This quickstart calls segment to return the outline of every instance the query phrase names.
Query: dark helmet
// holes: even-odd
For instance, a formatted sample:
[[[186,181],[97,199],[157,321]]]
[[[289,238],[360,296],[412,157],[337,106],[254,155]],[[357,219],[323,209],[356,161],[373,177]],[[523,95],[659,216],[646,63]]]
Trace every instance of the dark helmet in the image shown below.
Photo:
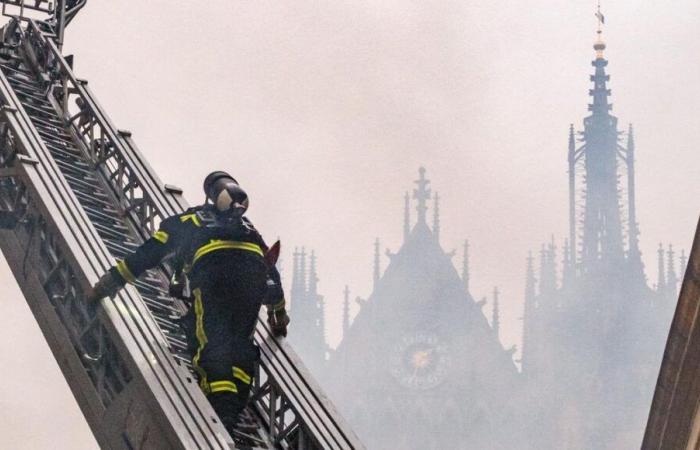
[[[225,172],[221,171],[216,171],[209,174],[204,181],[203,186],[207,201],[211,201],[217,210],[221,212],[233,213],[241,217],[246,211],[249,204],[249,200],[246,193],[232,176]]]

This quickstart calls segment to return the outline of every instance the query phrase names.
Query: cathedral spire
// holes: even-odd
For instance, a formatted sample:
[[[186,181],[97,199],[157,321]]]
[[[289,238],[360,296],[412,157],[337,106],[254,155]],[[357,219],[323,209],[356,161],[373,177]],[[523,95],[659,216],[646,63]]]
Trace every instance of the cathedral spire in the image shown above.
[[[469,244],[468,240],[464,240],[463,254],[462,277],[462,281],[464,286],[465,292],[469,293],[470,285],[470,278],[469,255]]]
[[[687,267],[687,258],[685,254],[685,250],[681,249],[680,262],[680,267],[679,273],[682,281],[683,277],[684,279],[686,269]]]
[[[310,263],[308,279],[308,293],[310,297],[314,296],[318,294],[317,285],[318,287],[318,279],[316,269],[316,258],[315,253],[312,249],[310,256]]]
[[[563,261],[562,282],[562,286],[566,286],[570,284],[573,280],[575,276],[573,264],[571,254],[571,250],[568,239],[565,239],[564,243],[563,252]]]
[[[641,254],[639,248],[639,231],[636,216],[635,183],[635,146],[633,126],[629,123],[626,153],[627,173],[627,178],[628,184],[627,188],[628,200],[628,239],[629,251],[628,256],[631,262],[638,264],[641,269]]]
[[[291,288],[290,294],[291,302],[291,307],[296,309],[296,302],[301,300],[304,294],[304,289],[301,281],[300,266],[300,253],[298,247],[295,247],[293,254],[293,260]]]
[[[299,257],[299,280],[300,288],[303,292],[307,292],[308,287],[307,282],[306,259],[306,251],[304,247],[302,247]]]
[[[597,37],[596,41],[593,47],[596,52],[596,59],[604,59],[603,53],[606,47],[606,46],[602,39],[602,26],[605,22],[604,16],[601,11],[601,6],[599,0],[597,7],[597,11],[595,15],[598,20],[598,24],[596,33]]]
[[[605,70],[608,62],[603,56],[605,45],[602,40],[602,25],[605,19],[599,9],[596,14],[599,23],[597,40],[594,46],[597,58],[591,62],[596,69],[590,79],[594,85],[588,92],[593,101],[587,106],[591,114],[584,119],[583,145],[577,152],[576,159],[583,159],[584,204],[580,264],[580,273],[593,273],[610,270],[621,265],[625,259],[622,230],[621,203],[619,192],[620,159],[624,158],[618,142],[617,118],[610,114],[612,107],[608,100],[611,93],[606,84],[610,79]]]
[[[666,289],[665,268],[664,263],[664,251],[663,247],[661,243],[659,243],[659,247],[657,251],[658,257],[658,271],[657,292],[664,292]]]
[[[500,322],[499,299],[499,292],[498,287],[494,287],[493,294],[493,299],[492,322],[492,329],[493,329],[497,339],[500,339],[499,335],[500,329]]]
[[[526,274],[525,299],[523,319],[522,356],[522,367],[523,373],[528,373],[531,366],[529,358],[533,349],[532,334],[534,327],[534,318],[536,307],[535,299],[536,295],[535,289],[536,281],[534,271],[534,259],[530,250],[527,257]]]
[[[539,289],[541,295],[549,289],[547,277],[546,275],[547,273],[547,254],[544,243],[543,245],[542,243],[540,251],[540,269],[539,267],[540,280]]]
[[[669,247],[667,253],[667,277],[666,275],[667,290],[669,294],[674,299],[677,295],[678,278],[675,269],[675,253],[671,244]]]
[[[430,199],[431,191],[429,187],[430,181],[425,178],[426,169],[423,167],[419,167],[419,179],[415,181],[417,188],[413,192],[413,198],[417,200],[417,219],[418,223],[426,224],[427,201]]]
[[[434,197],[434,207],[433,214],[434,212],[433,223],[433,233],[436,239],[439,243],[440,235],[440,223],[439,200],[439,196],[438,192],[435,192]]]
[[[406,192],[404,198],[404,222],[403,227],[404,241],[405,243],[410,233],[410,199],[409,194],[410,193]]]
[[[575,185],[576,171],[576,153],[574,127],[573,124],[570,124],[569,132],[568,155],[569,194],[569,240],[571,247],[571,262],[570,260],[571,266],[575,268],[577,259],[576,246],[576,226],[577,222],[576,213],[576,189]]]
[[[349,287],[346,285],[344,289],[344,295],[342,315],[342,335],[343,339],[345,339],[350,326],[349,302],[350,292]]]
[[[374,254],[373,277],[373,286],[375,289],[380,277],[381,272],[380,265],[380,241],[377,237],[374,244]]]

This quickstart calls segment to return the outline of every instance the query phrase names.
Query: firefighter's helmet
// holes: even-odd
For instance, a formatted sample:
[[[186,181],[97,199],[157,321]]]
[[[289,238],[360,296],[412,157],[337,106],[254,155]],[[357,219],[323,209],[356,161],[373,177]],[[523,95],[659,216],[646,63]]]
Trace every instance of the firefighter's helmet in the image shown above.
[[[212,203],[219,212],[242,216],[246,211],[249,204],[248,196],[235,179],[228,173],[221,171],[216,171],[209,174],[204,181],[203,186],[207,201]]]

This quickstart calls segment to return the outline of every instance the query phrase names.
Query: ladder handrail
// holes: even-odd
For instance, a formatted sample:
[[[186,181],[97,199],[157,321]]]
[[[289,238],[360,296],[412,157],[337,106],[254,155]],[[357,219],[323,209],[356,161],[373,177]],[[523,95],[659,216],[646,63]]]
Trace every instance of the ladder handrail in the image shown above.
[[[43,73],[53,73],[55,81],[61,83],[62,103],[65,119],[73,119],[73,127],[82,136],[94,162],[108,181],[122,208],[127,211],[134,228],[144,239],[155,231],[160,220],[186,208],[187,204],[182,196],[171,190],[166,190],[130,137],[130,133],[117,130],[88,88],[86,83],[77,78],[53,41],[45,35],[34,21],[30,21],[25,36],[35,55],[35,62]],[[329,402],[302,363],[286,342],[274,341],[263,321],[259,321],[255,336],[256,342],[266,351],[260,369],[268,380],[275,396],[282,399],[279,413],[270,418],[258,408],[259,417],[267,423],[272,439],[277,437],[276,432],[285,428],[292,422],[311,433],[310,438],[323,448],[363,448],[362,444]],[[82,114],[87,117],[87,126],[81,131],[68,111],[70,96],[81,99],[85,105]],[[294,417],[284,423],[287,411]],[[274,403],[267,408],[277,409]]]

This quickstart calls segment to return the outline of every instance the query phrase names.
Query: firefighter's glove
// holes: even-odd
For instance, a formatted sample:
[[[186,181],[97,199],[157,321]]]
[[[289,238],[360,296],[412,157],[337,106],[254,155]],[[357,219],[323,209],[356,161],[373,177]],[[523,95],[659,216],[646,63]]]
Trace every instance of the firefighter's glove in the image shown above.
[[[112,297],[122,288],[123,284],[113,274],[111,270],[103,275],[95,285],[88,293],[87,298],[88,302],[95,302],[105,297]]]
[[[285,309],[283,308],[277,310],[268,310],[268,325],[269,325],[273,335],[276,337],[287,337],[287,327],[290,321],[290,319]]]

